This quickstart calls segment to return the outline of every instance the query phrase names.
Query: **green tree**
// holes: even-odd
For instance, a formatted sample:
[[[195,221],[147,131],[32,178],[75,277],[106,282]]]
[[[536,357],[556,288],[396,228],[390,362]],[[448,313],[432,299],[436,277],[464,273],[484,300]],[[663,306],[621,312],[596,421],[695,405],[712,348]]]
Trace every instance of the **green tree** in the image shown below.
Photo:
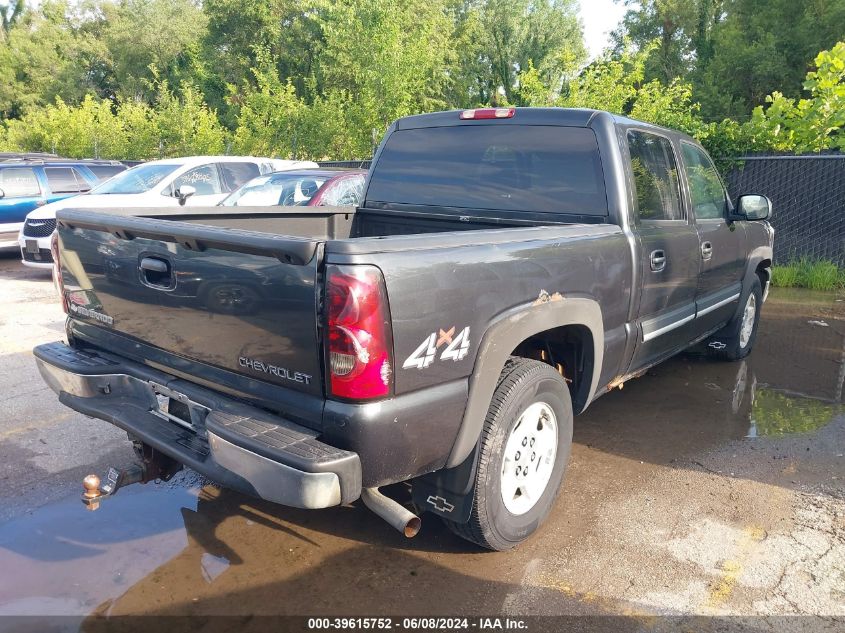
[[[79,106],[70,106],[57,96],[55,103],[42,108],[32,110],[22,119],[10,121],[7,132],[7,143],[10,147],[23,150],[55,152],[67,157],[124,157],[127,152],[127,137],[112,110],[110,101],[99,101],[88,95]]]
[[[192,80],[195,55],[206,29],[207,20],[199,4],[193,0],[122,0],[113,7],[102,36],[107,49],[115,80],[117,95],[127,99],[140,98],[151,99],[155,97],[155,82],[158,77],[163,78],[176,87],[182,79]]]
[[[224,114],[228,123],[232,124],[245,90],[256,87],[254,70],[272,60],[277,75],[283,79],[290,79],[300,94],[306,94],[308,78],[312,76],[314,65],[322,45],[322,32],[320,28],[318,7],[310,0],[204,0],[202,9],[208,20],[208,27],[202,43],[197,80],[211,105],[222,112],[232,105],[235,109]]]
[[[468,2],[463,12],[462,45],[469,43],[473,62],[464,70],[473,74],[473,81],[460,81],[472,87],[475,104],[520,103],[519,75],[533,67],[538,78],[554,92],[560,92],[565,82],[586,59],[586,50],[583,43],[582,29],[577,13],[577,3],[573,0],[488,0],[484,2]]]
[[[208,155],[221,154],[225,152],[227,138],[226,133],[215,112],[208,108],[199,92],[189,84],[183,84],[180,91],[181,95],[173,94],[165,80],[159,83],[155,106],[152,113],[152,125],[159,136],[161,154],[165,156]]]
[[[696,99],[701,102],[706,118],[744,117],[756,106],[764,104],[768,95],[777,90],[792,99],[800,95],[805,74],[811,68],[817,51],[831,48],[845,33],[845,0],[731,0],[725,3],[725,18],[713,31],[713,56],[695,72],[694,78]]]
[[[710,55],[712,30],[720,15],[721,0],[618,0],[628,8],[619,27],[613,34],[616,52],[621,53],[628,42],[639,48],[655,43],[654,53],[649,56],[645,68],[646,80],[657,79],[666,84],[678,77],[685,77],[693,67],[695,59]]]
[[[63,88],[71,88],[74,93],[71,98],[79,99],[85,94],[86,88],[83,73],[79,72],[78,55],[81,45],[87,44],[79,36],[70,18],[71,10],[63,0],[49,0],[39,6],[37,10],[26,10],[17,17],[0,43],[0,106],[0,116],[15,117],[22,115],[30,107],[52,102],[55,96],[65,96]]]
[[[0,28],[2,28],[0,35],[7,35],[11,28],[20,18],[23,14],[25,9],[25,0],[12,0],[7,4],[3,4],[0,8]]]

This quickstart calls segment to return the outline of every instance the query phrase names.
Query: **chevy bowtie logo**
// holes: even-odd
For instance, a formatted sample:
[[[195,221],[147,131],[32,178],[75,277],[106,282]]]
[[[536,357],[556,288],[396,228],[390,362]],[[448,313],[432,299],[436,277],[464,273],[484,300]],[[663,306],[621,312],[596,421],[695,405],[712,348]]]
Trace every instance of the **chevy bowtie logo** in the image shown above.
[[[450,513],[454,510],[455,506],[452,504],[447,502],[445,498],[438,496],[431,495],[427,498],[427,502],[433,506],[437,510],[446,513]]]

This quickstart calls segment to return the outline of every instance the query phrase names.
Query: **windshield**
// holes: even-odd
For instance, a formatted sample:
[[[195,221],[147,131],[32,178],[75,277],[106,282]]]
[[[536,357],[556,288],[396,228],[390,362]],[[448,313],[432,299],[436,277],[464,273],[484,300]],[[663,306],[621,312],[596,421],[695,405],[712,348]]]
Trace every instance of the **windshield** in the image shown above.
[[[90,194],[137,194],[149,191],[180,166],[176,164],[156,164],[154,165],[142,165],[126,170],[91,190]]]
[[[285,174],[274,174],[256,178],[247,183],[224,200],[220,205],[227,206],[305,206],[309,202],[328,179],[326,176]]]

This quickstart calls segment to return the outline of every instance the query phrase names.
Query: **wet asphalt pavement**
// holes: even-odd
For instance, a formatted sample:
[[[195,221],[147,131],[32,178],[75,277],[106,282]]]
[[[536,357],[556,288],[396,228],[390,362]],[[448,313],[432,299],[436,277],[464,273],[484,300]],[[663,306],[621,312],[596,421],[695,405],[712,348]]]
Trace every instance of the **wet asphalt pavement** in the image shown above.
[[[840,413],[845,377],[845,304],[831,294],[776,290],[765,306],[755,350],[745,362],[721,364],[694,353],[679,356],[595,402],[576,422],[573,451],[562,493],[546,525],[531,540],[510,553],[483,552],[452,535],[431,515],[423,515],[423,529],[418,538],[408,541],[359,504],[317,512],[283,508],[208,485],[190,473],[182,473],[169,483],[128,487],[95,512],[85,512],[78,499],[83,475],[129,464],[133,456],[123,432],[62,407],[40,379],[30,352],[34,345],[63,338],[63,316],[47,274],[27,269],[8,256],[0,262],[0,614],[120,615],[125,614],[336,614],[340,615],[617,614],[636,629],[660,628],[656,615],[753,615],[752,627],[830,631],[845,629],[845,417]],[[766,618],[799,614],[812,617],[775,620]]]

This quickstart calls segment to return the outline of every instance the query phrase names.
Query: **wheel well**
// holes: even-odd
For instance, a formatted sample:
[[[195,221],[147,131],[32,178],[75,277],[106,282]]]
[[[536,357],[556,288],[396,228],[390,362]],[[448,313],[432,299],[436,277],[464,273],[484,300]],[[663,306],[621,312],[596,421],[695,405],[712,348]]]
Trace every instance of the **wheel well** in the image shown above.
[[[770,281],[771,275],[770,269],[773,262],[769,259],[764,259],[757,265],[756,269],[756,273],[760,279],[762,285],[765,287],[765,282]]]
[[[564,378],[569,388],[574,412],[578,413],[586,407],[592,381],[594,358],[594,346],[592,332],[584,325],[567,325],[532,335],[515,347],[510,355],[538,360],[555,367]]]

